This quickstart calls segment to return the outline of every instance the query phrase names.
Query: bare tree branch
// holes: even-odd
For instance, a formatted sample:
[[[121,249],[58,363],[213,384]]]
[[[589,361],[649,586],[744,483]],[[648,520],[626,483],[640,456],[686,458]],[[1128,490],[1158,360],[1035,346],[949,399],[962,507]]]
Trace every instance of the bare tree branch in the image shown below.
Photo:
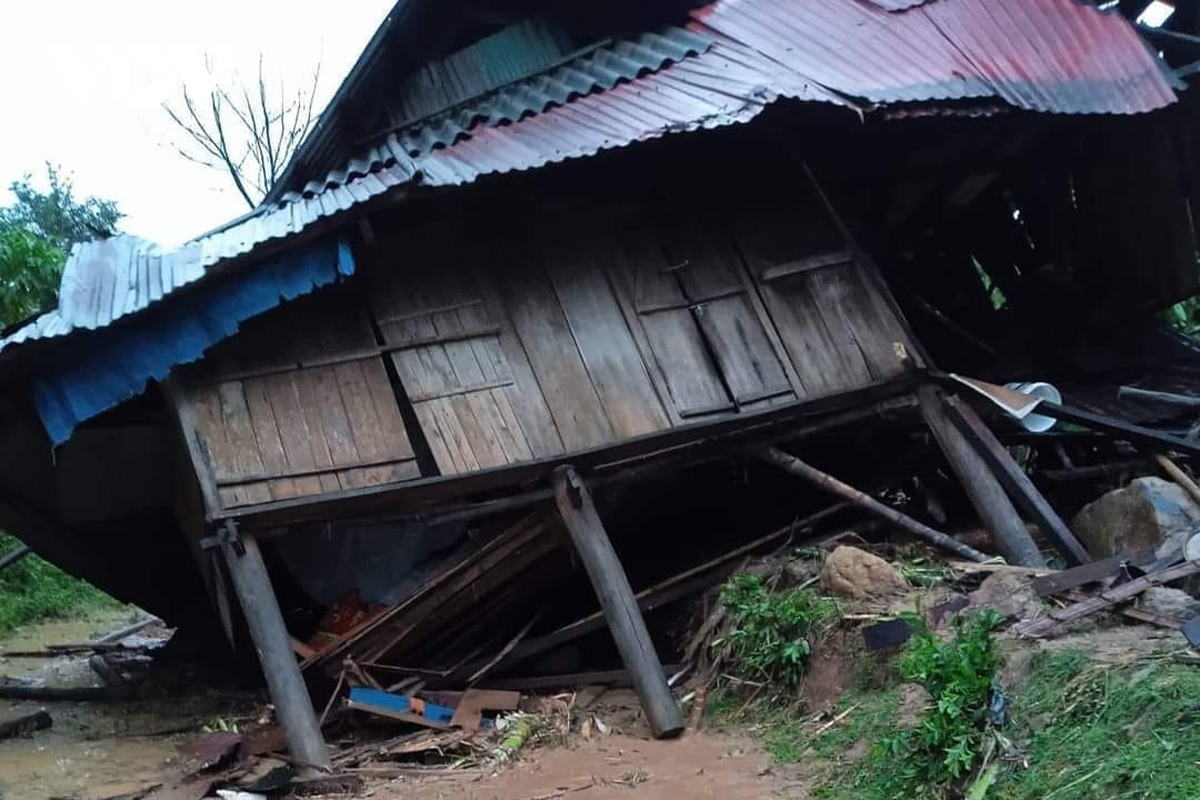
[[[178,100],[161,104],[180,136],[172,145],[183,158],[199,165],[227,173],[239,195],[254,209],[272,188],[313,124],[315,116],[314,103],[319,85],[320,63],[315,66],[311,83],[289,94],[284,81],[280,82],[278,97],[269,91],[262,57],[260,53],[256,88],[236,78],[228,83],[215,83],[202,110],[186,85],[181,85]],[[211,56],[205,53],[205,67],[211,75],[214,68]]]

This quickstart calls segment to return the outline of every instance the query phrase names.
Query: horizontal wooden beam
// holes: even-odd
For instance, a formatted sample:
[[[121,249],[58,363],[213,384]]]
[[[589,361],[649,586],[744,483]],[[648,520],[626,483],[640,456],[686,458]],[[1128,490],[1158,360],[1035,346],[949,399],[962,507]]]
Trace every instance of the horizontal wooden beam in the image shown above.
[[[464,497],[548,482],[554,467],[570,462],[584,475],[612,473],[636,464],[649,466],[656,460],[679,459],[686,449],[692,459],[716,458],[767,442],[781,440],[808,424],[820,424],[821,418],[843,412],[862,418],[862,408],[872,406],[867,415],[880,413],[874,405],[886,401],[907,405],[908,401],[900,397],[914,389],[920,374],[913,372],[844,392],[838,392],[757,411],[732,414],[708,421],[688,424],[606,445],[563,455],[457,475],[422,478],[400,483],[350,489],[304,498],[287,499],[225,509],[214,514],[214,520],[237,519],[243,526],[257,528],[277,527],[323,519],[362,517],[408,509],[411,514],[423,505],[432,514],[437,507]]]

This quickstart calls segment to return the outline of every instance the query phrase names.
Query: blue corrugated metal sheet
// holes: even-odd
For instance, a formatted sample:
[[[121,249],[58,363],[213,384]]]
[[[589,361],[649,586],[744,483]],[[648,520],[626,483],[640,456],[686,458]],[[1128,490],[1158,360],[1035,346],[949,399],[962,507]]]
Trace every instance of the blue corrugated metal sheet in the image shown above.
[[[56,445],[67,440],[76,425],[142,392],[149,380],[163,380],[174,366],[195,360],[216,343],[236,332],[240,323],[289,300],[354,273],[354,261],[346,244],[331,241],[288,253],[254,268],[199,288],[189,302],[155,308],[118,326],[111,326],[67,343],[61,357],[45,362],[34,380],[34,405],[51,440]]]

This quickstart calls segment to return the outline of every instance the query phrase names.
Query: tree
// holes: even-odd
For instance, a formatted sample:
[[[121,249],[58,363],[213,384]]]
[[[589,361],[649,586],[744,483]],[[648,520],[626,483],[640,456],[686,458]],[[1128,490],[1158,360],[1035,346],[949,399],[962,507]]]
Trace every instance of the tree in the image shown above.
[[[20,227],[0,225],[0,328],[22,320],[53,304],[67,253],[47,239],[29,230]]]
[[[260,55],[256,80],[252,86],[235,78],[229,83],[215,82],[206,97],[198,98],[184,83],[177,103],[163,102],[162,107],[183,138],[174,145],[179,154],[190,161],[228,174],[238,192],[252,210],[258,205],[274,185],[314,122],[314,105],[320,74],[319,62],[310,83],[290,92],[281,81],[277,92],[268,86]],[[206,67],[210,75],[214,74],[212,60],[206,56]]]
[[[32,175],[27,172],[22,179],[9,184],[16,201],[13,205],[0,209],[0,227],[21,229],[38,235],[57,248],[68,250],[73,244],[111,236],[116,233],[118,223],[122,216],[115,202],[91,197],[76,199],[72,179],[62,174],[60,168],[48,162],[45,166],[47,191],[41,191],[34,186]]]
[[[113,235],[122,216],[115,202],[92,197],[76,198],[72,181],[55,166],[46,164],[48,191],[36,189],[29,174],[9,186],[16,200],[12,205],[0,208],[0,328],[22,320],[53,304],[69,248],[74,244]]]

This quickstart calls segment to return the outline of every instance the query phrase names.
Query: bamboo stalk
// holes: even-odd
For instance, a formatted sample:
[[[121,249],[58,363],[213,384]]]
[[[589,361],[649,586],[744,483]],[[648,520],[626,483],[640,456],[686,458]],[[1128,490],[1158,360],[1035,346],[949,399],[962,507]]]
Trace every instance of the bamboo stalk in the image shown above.
[[[886,505],[867,494],[817,469],[795,457],[775,447],[769,447],[759,454],[761,458],[791,474],[809,481],[819,487],[839,496],[864,509],[937,546],[955,553],[971,561],[980,562],[989,561],[989,556]]]

